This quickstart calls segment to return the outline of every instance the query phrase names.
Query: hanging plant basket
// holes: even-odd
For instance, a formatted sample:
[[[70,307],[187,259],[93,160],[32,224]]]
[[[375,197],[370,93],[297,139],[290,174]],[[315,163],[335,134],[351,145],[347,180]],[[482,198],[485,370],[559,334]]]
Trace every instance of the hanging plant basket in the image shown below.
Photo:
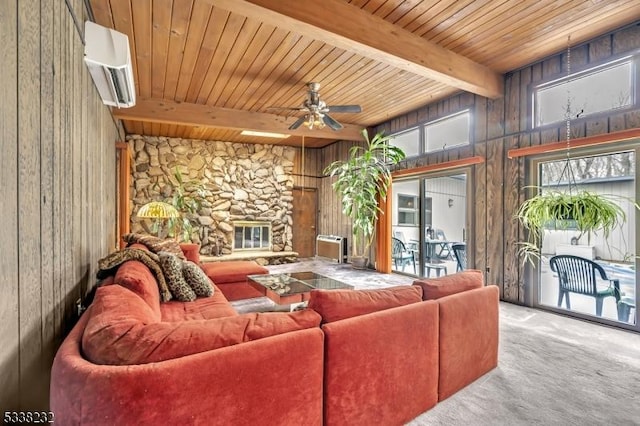
[[[574,193],[566,193],[558,191],[549,191],[537,195],[525,201],[517,211],[516,217],[528,232],[528,240],[520,244],[519,254],[523,257],[523,261],[529,261],[533,264],[534,259],[539,259],[544,229],[567,229],[574,228],[578,230],[580,234],[601,232],[605,238],[616,228],[622,225],[626,220],[625,212],[616,201],[609,196],[585,191],[581,191]]]

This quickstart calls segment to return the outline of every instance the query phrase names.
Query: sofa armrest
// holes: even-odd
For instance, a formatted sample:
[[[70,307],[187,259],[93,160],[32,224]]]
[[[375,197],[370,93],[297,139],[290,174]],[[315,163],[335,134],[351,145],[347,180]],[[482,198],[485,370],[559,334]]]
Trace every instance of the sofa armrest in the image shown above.
[[[322,328],[325,333],[325,359],[324,420],[326,425],[403,424],[436,404],[437,399],[438,349],[438,307],[436,301],[420,302],[349,318],[325,324]]]
[[[54,360],[52,369],[50,406],[60,424],[122,425],[177,424],[237,425],[280,424],[284,418],[294,424],[322,424],[323,334],[319,328],[306,329],[157,363],[127,366],[107,366],[93,364],[83,358],[80,352],[80,341],[86,319],[82,318],[60,348]]]
[[[440,401],[453,394],[497,366],[498,358],[499,324],[499,290],[497,286],[492,285],[466,291],[438,299],[439,309],[439,349],[440,364],[438,393]]]

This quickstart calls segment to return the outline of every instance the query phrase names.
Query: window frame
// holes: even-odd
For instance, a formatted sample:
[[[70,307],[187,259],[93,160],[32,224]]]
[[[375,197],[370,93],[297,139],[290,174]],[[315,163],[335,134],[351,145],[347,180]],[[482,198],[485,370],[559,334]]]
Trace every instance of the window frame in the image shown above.
[[[408,226],[412,227],[419,226],[419,199],[418,195],[405,194],[397,193],[397,222],[396,226],[400,227],[403,226]],[[414,219],[413,223],[401,221],[400,217],[401,217],[400,213],[412,213]],[[408,199],[412,199],[414,204],[413,207],[401,207],[401,197],[404,197]]]
[[[412,132],[417,130],[418,134],[417,141],[417,147],[418,153],[416,154],[407,155],[405,151],[406,158],[413,158],[418,157],[424,154],[422,147],[423,144],[422,141],[424,137],[422,128],[421,124],[416,126],[410,127],[398,132],[396,132],[390,135],[392,139],[390,144],[395,145],[392,140],[396,137],[400,136],[404,134]],[[402,148],[404,152],[404,148],[400,147]]]
[[[628,62],[631,68],[630,85],[630,91],[631,101],[629,105],[617,108],[609,109],[588,114],[583,114],[578,117],[572,117],[571,122],[576,124],[602,117],[608,117],[614,114],[617,114],[636,109],[640,99],[640,75],[639,66],[640,48],[630,53],[605,60],[591,63],[578,67],[570,75],[566,75],[566,69],[565,68],[560,72],[551,77],[535,82],[529,84],[528,89],[527,115],[528,127],[529,130],[540,130],[559,127],[566,122],[566,117],[563,117],[557,121],[543,124],[537,124],[536,120],[537,112],[537,93],[539,89],[544,89],[582,78]],[[565,74],[561,75],[563,71]]]
[[[422,121],[414,125],[390,134],[389,136],[393,138],[402,134],[418,130],[418,154],[412,155],[407,155],[406,159],[415,158],[443,151],[443,149],[439,149],[431,151],[426,151],[426,135],[427,133],[426,128],[431,125],[441,122],[459,115],[468,114],[468,129],[467,142],[464,144],[451,145],[444,148],[444,151],[461,148],[472,145],[474,141],[474,135],[473,131],[474,127],[474,116],[472,107],[467,107],[429,121]],[[393,144],[393,140],[389,143]]]
[[[425,154],[429,154],[454,149],[458,149],[472,144],[472,130],[474,125],[473,120],[473,115],[470,107],[455,112],[424,123],[421,127],[422,139],[421,151]],[[468,118],[467,139],[466,143],[461,143],[449,146],[445,145],[441,148],[430,150],[428,149],[427,128],[434,125],[453,119],[466,114]]]
[[[608,325],[614,328],[640,331],[640,321],[636,312],[636,324],[627,324],[605,318],[598,317],[577,311],[571,311],[539,302],[541,289],[540,264],[534,267],[526,263],[524,275],[524,286],[525,298],[532,307],[561,314],[567,316]],[[636,161],[640,156],[640,148],[638,144],[640,140],[636,139],[630,141],[621,141],[612,145],[593,146],[571,149],[571,158],[578,158],[595,155],[605,155],[627,151],[635,151]],[[537,193],[538,184],[534,184],[540,181],[540,163],[552,161],[559,161],[566,157],[566,153],[558,151],[550,153],[543,153],[530,156],[526,159],[527,181],[530,185],[527,190],[527,198],[531,197]],[[635,231],[636,251],[640,246],[640,211],[635,216]],[[636,163],[635,185],[636,200],[640,198],[640,169]],[[640,278],[640,258],[636,258],[636,283]],[[640,301],[640,294],[636,293],[636,302]],[[640,287],[636,284],[636,292]]]

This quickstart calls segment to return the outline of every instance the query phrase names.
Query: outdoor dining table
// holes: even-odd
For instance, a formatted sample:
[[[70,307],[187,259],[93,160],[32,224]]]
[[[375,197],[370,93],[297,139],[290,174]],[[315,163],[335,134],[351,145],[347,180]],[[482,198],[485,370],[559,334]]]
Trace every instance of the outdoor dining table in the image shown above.
[[[444,263],[441,259],[436,252],[437,247],[446,245],[450,248],[453,241],[434,239],[425,239],[425,259],[427,263],[431,263],[435,264],[440,263]]]

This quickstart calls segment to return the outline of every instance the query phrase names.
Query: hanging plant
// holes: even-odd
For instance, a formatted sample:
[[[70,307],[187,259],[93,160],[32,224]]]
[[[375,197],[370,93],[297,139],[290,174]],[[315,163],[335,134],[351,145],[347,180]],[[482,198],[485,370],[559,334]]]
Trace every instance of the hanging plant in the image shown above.
[[[539,259],[541,247],[545,229],[563,229],[576,228],[580,233],[579,238],[586,233],[594,233],[601,231],[605,238],[609,236],[612,230],[622,225],[626,220],[626,214],[619,204],[608,196],[583,190],[575,193],[568,193],[557,191],[549,191],[538,194],[522,203],[517,212],[516,217],[528,232],[528,240],[520,244],[519,254],[523,257],[523,261],[528,261],[534,264],[534,260]],[[638,209],[638,204],[634,204]]]

